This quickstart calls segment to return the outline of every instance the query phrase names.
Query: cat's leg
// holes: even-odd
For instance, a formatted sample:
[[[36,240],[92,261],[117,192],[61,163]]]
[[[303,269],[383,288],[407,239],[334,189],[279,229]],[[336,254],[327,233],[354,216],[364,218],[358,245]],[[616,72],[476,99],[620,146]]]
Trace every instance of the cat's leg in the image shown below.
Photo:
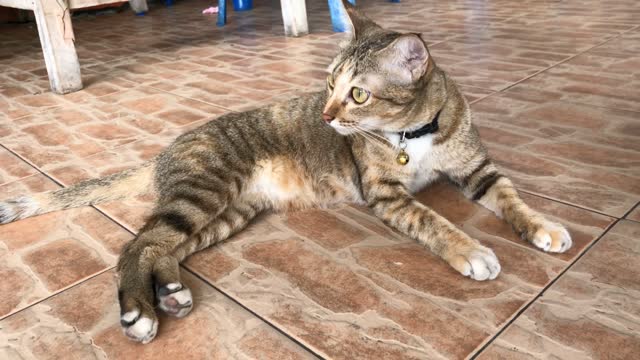
[[[482,280],[493,279],[497,277],[501,269],[499,262],[492,250],[480,244],[477,240],[473,239],[434,211],[412,197],[402,183],[385,175],[371,174],[370,170],[363,174],[363,188],[366,200],[369,206],[381,220],[388,225],[413,238],[449,263],[457,271],[476,280]]]
[[[564,252],[572,246],[572,239],[565,227],[549,220],[528,206],[520,197],[512,182],[498,171],[496,166],[487,158],[476,160],[477,165],[459,175],[452,178],[459,186],[467,197],[481,204],[509,223],[520,236],[542,250],[550,252]]]
[[[159,259],[154,266],[153,276],[158,307],[169,315],[180,317],[186,316],[191,310],[193,306],[193,301],[191,292],[185,284],[180,281],[179,265],[185,258],[194,253],[200,251],[226,239],[242,230],[261,212],[265,209],[263,203],[238,200],[212,221],[200,232],[181,245],[170,255]]]
[[[193,301],[190,289],[180,281],[180,273],[179,260],[172,255],[168,255],[157,260],[153,269],[153,280],[155,288],[155,293],[158,306],[160,309],[169,315],[180,318],[186,316],[191,310],[193,306]]]
[[[208,223],[204,213],[198,214],[186,214],[190,212],[181,206],[167,204],[156,212],[134,240],[126,245],[119,259],[117,268],[118,278],[118,292],[121,311],[121,323],[124,333],[133,340],[148,344],[155,336],[159,324],[154,309],[154,300],[153,276],[157,262],[169,255],[178,247]]]
[[[158,190],[160,198],[153,214],[134,240],[125,246],[119,260],[117,268],[119,279],[119,299],[121,310],[121,324],[126,335],[134,340],[147,343],[155,337],[158,323],[154,308],[154,296],[153,273],[156,262],[165,257],[172,254],[182,245],[205,228],[211,221],[221,214],[240,193],[242,180],[234,181],[217,181],[216,174],[229,174],[229,169],[213,169],[205,174],[179,169],[182,163],[185,167],[192,166],[184,162],[178,162],[174,167],[174,173],[164,179]]]

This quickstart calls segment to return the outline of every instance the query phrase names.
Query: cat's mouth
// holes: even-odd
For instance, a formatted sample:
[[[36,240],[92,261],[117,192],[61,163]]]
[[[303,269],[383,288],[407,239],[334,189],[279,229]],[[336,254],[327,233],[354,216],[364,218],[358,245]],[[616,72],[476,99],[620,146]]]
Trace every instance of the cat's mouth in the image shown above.
[[[353,126],[348,124],[349,123],[344,123],[337,119],[333,119],[327,124],[329,125],[337,132],[341,135],[345,136],[347,135],[354,134],[356,131]]]

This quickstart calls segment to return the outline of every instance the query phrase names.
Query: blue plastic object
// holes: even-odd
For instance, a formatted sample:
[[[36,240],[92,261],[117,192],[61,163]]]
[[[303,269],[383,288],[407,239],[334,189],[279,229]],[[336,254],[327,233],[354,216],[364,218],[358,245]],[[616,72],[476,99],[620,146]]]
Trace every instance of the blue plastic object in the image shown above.
[[[345,18],[346,14],[343,17],[342,10],[342,0],[328,0],[333,29],[336,32],[344,32],[348,30],[350,25]],[[396,3],[400,3],[400,0],[390,0],[390,2]],[[351,4],[355,5],[356,0],[348,0]]]
[[[251,10],[253,7],[252,0],[233,0],[233,5],[234,11],[244,11]]]
[[[333,29],[336,32],[344,32],[348,30],[350,26],[346,19],[346,14],[343,14],[342,0],[328,0],[330,13]],[[355,5],[355,0],[349,0],[350,3]]]
[[[165,6],[169,7],[173,5],[174,5],[174,0],[165,0]]]
[[[217,21],[216,25],[220,27],[225,25],[227,21],[226,12],[226,0],[218,0],[218,14]]]
[[[139,12],[134,15],[138,16],[145,16],[146,14],[146,12],[142,11],[144,12]]]

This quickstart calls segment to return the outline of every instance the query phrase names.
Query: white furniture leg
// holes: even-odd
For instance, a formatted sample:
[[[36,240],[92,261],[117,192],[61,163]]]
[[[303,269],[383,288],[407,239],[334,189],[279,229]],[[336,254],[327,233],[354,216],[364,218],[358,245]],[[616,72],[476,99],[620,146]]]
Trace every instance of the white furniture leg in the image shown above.
[[[59,94],[65,94],[82,89],[80,66],[74,44],[74,37],[69,8],[68,0],[35,0],[33,4],[35,16],[47,70],[52,90]]]
[[[146,0],[129,0],[129,3],[133,11],[137,14],[144,13],[148,11],[148,7],[147,2]]]
[[[285,33],[286,36],[296,36],[294,37],[305,35],[309,33],[305,0],[281,0],[281,4]]]

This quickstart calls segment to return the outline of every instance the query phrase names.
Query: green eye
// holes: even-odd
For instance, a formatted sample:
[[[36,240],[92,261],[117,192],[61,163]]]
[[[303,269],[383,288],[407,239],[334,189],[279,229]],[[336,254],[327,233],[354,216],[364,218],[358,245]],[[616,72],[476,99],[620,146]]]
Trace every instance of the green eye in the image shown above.
[[[352,97],[357,104],[362,104],[368,100],[370,95],[369,92],[362,88],[356,87],[355,86],[352,90]]]
[[[334,80],[332,76],[333,75],[328,75],[327,79],[327,83],[330,89],[333,90],[334,86]]]

